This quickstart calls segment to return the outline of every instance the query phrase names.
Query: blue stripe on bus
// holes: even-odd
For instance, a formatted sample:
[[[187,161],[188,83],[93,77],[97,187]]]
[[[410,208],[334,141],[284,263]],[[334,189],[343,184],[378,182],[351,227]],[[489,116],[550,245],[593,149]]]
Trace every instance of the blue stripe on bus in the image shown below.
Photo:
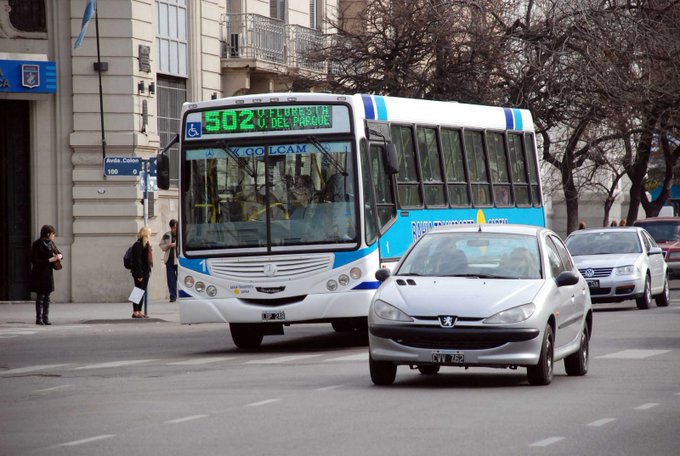
[[[381,282],[377,281],[372,281],[370,282],[363,282],[352,288],[352,290],[369,290],[376,289],[380,286]]]
[[[189,298],[192,296],[186,292],[185,291],[180,289],[179,292],[179,297],[182,298]]]
[[[371,120],[375,120],[375,113],[373,105],[373,102],[370,95],[362,95],[363,105],[364,103],[365,115],[366,119]]]
[[[373,245],[367,248],[355,251],[345,252],[336,252],[333,265],[333,269],[340,267],[364,257],[368,255],[374,251],[378,248],[378,243],[374,243]]]
[[[512,109],[513,115],[514,115],[515,129],[518,130],[523,130],[523,124],[521,111],[518,109]]]
[[[503,108],[505,116],[506,122],[506,129],[511,130],[512,130],[514,125],[513,118],[513,113],[511,109],[509,108]]]
[[[387,121],[387,112],[384,98],[381,96],[377,96],[377,95],[373,97],[375,101],[375,103],[377,110],[377,120],[380,120]]]

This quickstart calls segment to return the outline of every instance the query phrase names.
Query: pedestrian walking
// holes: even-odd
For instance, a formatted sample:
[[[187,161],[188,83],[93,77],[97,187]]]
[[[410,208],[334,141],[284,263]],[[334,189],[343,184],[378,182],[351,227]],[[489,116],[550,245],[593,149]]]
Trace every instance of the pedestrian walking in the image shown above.
[[[45,225],[41,227],[40,238],[33,242],[31,249],[31,262],[32,268],[30,276],[30,291],[36,292],[36,325],[51,325],[49,318],[50,294],[55,290],[53,271],[55,269],[61,269],[61,260],[64,258],[57,248],[54,242],[56,232],[53,226],[49,225]]]
[[[151,271],[153,265],[152,250],[149,240],[152,231],[146,226],[139,229],[137,236],[137,241],[133,244],[131,254],[131,272],[135,287],[142,289],[146,293]],[[142,311],[142,304],[144,301],[144,296],[142,296],[137,303],[133,302],[133,309],[132,318],[149,318]]]
[[[175,302],[177,298],[177,259],[176,242],[177,220],[171,219],[169,223],[170,230],[164,234],[159,245],[159,246],[164,253],[164,261],[166,268],[166,275],[170,302]]]

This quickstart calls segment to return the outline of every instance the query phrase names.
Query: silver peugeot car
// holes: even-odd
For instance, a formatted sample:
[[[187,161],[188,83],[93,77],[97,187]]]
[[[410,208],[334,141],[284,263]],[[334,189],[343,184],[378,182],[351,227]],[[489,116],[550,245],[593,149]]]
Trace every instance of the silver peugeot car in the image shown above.
[[[475,225],[437,227],[423,235],[402,258],[393,273],[386,269],[379,270],[375,277],[382,282],[369,309],[369,364],[371,379],[377,385],[388,385],[394,382],[398,365],[407,365],[427,375],[437,374],[442,366],[471,367],[526,368],[529,384],[546,385],[553,380],[553,362],[564,359],[567,374],[578,376],[587,374],[592,320],[592,308],[587,283],[579,273],[567,249],[557,235],[548,229],[536,226],[483,224]]]

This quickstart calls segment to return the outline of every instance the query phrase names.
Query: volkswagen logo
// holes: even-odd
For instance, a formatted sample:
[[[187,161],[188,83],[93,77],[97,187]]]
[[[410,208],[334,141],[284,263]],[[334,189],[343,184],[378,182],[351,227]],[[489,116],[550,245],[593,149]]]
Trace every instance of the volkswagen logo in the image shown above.
[[[584,271],[584,275],[586,278],[590,278],[594,276],[595,274],[594,270],[592,268],[588,268]]]
[[[268,263],[264,265],[263,270],[264,275],[268,277],[272,277],[276,275],[277,271],[277,266],[272,263]]]
[[[454,327],[457,317],[453,316],[439,316],[439,322],[441,327],[448,328]]]

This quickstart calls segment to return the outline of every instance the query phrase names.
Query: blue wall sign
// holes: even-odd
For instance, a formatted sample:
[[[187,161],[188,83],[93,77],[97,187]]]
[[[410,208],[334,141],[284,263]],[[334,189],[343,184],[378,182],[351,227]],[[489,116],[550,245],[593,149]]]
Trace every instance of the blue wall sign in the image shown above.
[[[0,60],[0,93],[56,93],[57,85],[56,66],[55,62],[47,61]]]
[[[105,158],[104,165],[104,176],[139,176],[142,166],[142,159],[139,157],[112,157],[110,156]]]

